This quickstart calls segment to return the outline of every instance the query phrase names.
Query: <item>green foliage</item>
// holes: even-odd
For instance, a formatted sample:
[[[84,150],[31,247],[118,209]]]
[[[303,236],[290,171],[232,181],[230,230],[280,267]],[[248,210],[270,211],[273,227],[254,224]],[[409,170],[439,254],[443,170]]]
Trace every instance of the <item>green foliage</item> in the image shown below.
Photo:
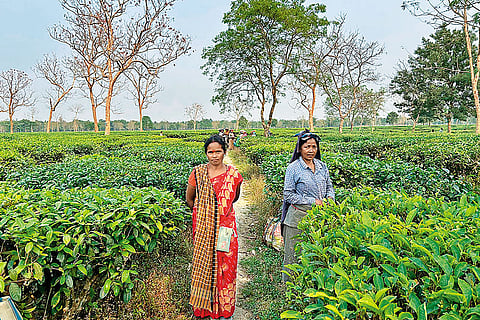
[[[397,124],[399,117],[398,113],[397,113],[393,111],[391,112],[389,112],[386,119],[386,122],[390,124]]]
[[[207,62],[201,67],[204,71],[215,83],[215,95],[211,100],[219,104],[222,110],[228,110],[231,103],[239,97],[247,97],[262,106],[262,110],[268,102],[272,115],[278,99],[285,91],[284,77],[289,73],[293,72],[297,63],[299,51],[304,47],[308,39],[316,39],[323,34],[323,26],[327,24],[327,20],[319,16],[325,9],[324,5],[316,4],[306,5],[304,0],[297,1],[287,0],[236,0],[231,3],[230,11],[224,15],[223,21],[229,28],[219,33],[213,40],[214,45],[208,47],[203,50],[202,57]],[[262,123],[269,128],[272,122],[272,116],[264,120],[262,111]]]
[[[299,263],[290,266],[293,282],[289,283],[287,296],[290,304],[290,310],[283,313],[283,318],[306,319],[478,319],[480,283],[480,260],[478,256],[480,199],[478,195],[463,196],[459,201],[449,203],[442,199],[411,197],[393,191],[381,192],[365,189],[352,190],[342,203],[336,204],[332,201],[327,205],[315,208],[307,214],[298,227],[304,231],[301,235],[301,251]]]
[[[346,153],[340,154],[325,152],[322,156],[322,161],[326,162],[334,187],[353,188],[362,185],[377,188],[397,190],[402,190],[411,195],[419,194],[425,196],[441,196],[452,200],[460,198],[463,193],[473,190],[469,183],[456,179],[444,171],[439,171],[433,168],[427,168],[423,169],[417,166],[406,163],[383,160],[374,160],[364,156]],[[271,156],[263,160],[261,167],[266,178],[267,190],[270,195],[281,199],[283,192],[283,184],[286,168],[292,156],[287,153]]]
[[[131,263],[132,256],[138,252],[152,252],[158,245],[162,246],[183,229],[187,215],[183,202],[174,198],[172,194],[154,188],[134,189],[123,188],[117,189],[88,188],[64,190],[34,190],[14,189],[3,185],[0,192],[0,245],[2,249],[0,261],[0,292],[9,291],[13,298],[23,306],[30,305],[49,310],[54,314],[61,311],[75,313],[80,311],[84,302],[91,300],[101,299],[110,294],[122,298],[125,302],[130,299],[136,273],[135,268]]]

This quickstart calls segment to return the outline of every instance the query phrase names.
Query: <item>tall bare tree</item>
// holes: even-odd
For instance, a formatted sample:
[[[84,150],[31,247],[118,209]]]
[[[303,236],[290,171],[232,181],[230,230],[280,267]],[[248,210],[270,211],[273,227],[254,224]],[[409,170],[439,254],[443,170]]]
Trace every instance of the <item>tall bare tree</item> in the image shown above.
[[[156,102],[155,95],[163,89],[157,84],[158,76],[158,70],[149,71],[145,66],[141,64],[137,64],[130,69],[125,74],[131,85],[128,90],[131,95],[135,101],[139,112],[140,131],[143,131],[143,110],[147,108],[151,104]]]
[[[377,92],[364,86],[361,86],[358,91],[356,99],[356,104],[349,118],[351,130],[353,130],[353,126],[355,121],[359,119],[361,120],[361,124],[363,125],[364,121],[369,119],[372,130],[376,122],[376,120],[385,100],[385,94],[386,92],[384,88],[380,88]]]
[[[101,85],[102,77],[99,73],[95,72],[94,64],[90,61],[96,61],[96,58],[91,56],[97,52],[93,51],[89,51],[89,47],[85,48],[79,48],[79,52],[83,53],[81,55],[77,53],[75,57],[70,60],[69,67],[75,75],[80,80],[78,86],[78,87],[85,97],[89,99],[90,102],[95,132],[99,132],[97,110],[99,106],[105,103],[106,91],[106,87]],[[90,45],[89,41],[86,45]]]
[[[377,67],[378,59],[385,49],[377,42],[369,42],[357,32],[347,33],[344,29],[344,17],[342,17],[337,24],[332,24],[330,31],[321,47],[324,51],[328,53],[322,61],[321,67],[322,71],[320,81],[323,93],[327,96],[328,103],[335,109],[340,120],[339,127],[339,132],[343,133],[343,125],[346,118],[348,118],[356,104],[356,100],[358,91],[361,86],[378,80],[379,76],[374,69]],[[345,104],[343,99],[344,95],[351,95],[351,103]]]
[[[78,116],[84,109],[84,107],[83,106],[79,104],[75,104],[75,105],[69,107],[69,111],[70,111],[74,114],[73,123],[73,128],[76,133],[78,130]]]
[[[314,121],[313,117],[317,100],[317,93],[323,71],[322,66],[324,60],[331,52],[335,48],[335,44],[328,47],[323,45],[323,37],[324,35],[321,29],[316,37],[309,38],[307,42],[300,51],[299,56],[297,69],[293,74],[292,79],[289,84],[291,89],[294,93],[293,98],[297,103],[297,107],[303,108],[307,110],[309,127],[310,131],[314,132]]]
[[[10,133],[13,133],[13,117],[17,108],[31,106],[35,103],[32,97],[33,93],[30,86],[32,81],[28,75],[22,71],[14,69],[8,70],[0,73],[0,97],[2,104],[0,107],[0,112],[8,112],[10,123]]]
[[[195,103],[190,106],[185,107],[185,114],[191,122],[192,120],[194,125],[194,130],[196,130],[196,124],[198,120],[202,120],[200,119],[205,115],[205,111],[203,106],[197,103]]]
[[[452,26],[459,26],[463,29],[469,58],[470,75],[475,105],[476,115],[476,134],[480,135],[480,101],[478,89],[480,74],[480,4],[478,0],[404,0],[401,8],[407,9],[414,15],[425,19],[430,23],[437,27],[446,24]],[[471,32],[478,35],[477,39],[477,50],[475,52]]]
[[[79,24],[89,23],[92,27],[91,36],[95,38],[95,42],[98,46],[95,61],[89,61],[106,82],[107,90],[105,104],[106,135],[110,134],[111,104],[115,88],[121,76],[135,64],[142,64],[150,71],[159,71],[189,50],[189,39],[183,36],[170,26],[170,19],[165,12],[174,4],[176,0],[59,0],[66,13],[66,25],[57,25],[52,28],[50,33],[53,38],[68,45],[76,51],[79,43],[83,43],[93,40],[83,38],[85,34],[77,34],[74,30],[81,28]]]
[[[51,129],[52,116],[59,104],[64,100],[74,87],[75,81],[75,76],[70,77],[67,73],[66,62],[58,59],[54,53],[50,55],[45,55],[42,61],[37,63],[34,67],[34,71],[38,77],[46,79],[50,83],[51,87],[47,92],[50,110],[49,113],[49,117],[47,125],[47,134]]]
[[[235,101],[234,101],[230,110],[230,114],[234,117],[235,121],[235,130],[237,131],[239,130],[240,122],[241,117],[246,114],[251,115],[250,111],[252,108],[252,104],[251,99],[242,99],[241,97],[237,97],[239,98]]]

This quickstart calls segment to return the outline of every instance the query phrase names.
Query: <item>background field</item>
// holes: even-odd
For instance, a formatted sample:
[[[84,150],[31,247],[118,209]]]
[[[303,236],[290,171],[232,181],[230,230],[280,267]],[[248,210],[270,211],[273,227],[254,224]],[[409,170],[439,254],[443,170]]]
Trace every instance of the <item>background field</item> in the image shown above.
[[[189,216],[183,200],[188,177],[193,166],[204,162],[203,141],[215,131],[135,132],[116,132],[108,136],[91,133],[19,134],[0,136],[0,293],[12,295],[26,318],[104,318],[102,310],[116,313],[116,318],[189,319],[188,305],[183,296],[188,292]],[[471,133],[473,128],[460,126],[451,135],[431,127],[419,127],[414,135],[405,127],[364,128],[340,135],[333,129],[320,129],[322,159],[328,166],[337,194],[336,202],[324,208],[315,208],[303,222],[301,263],[292,266],[293,281],[278,291],[273,283],[271,295],[259,295],[247,285],[245,297],[257,300],[257,305],[247,305],[258,319],[270,319],[281,316],[302,319],[474,319],[480,315],[477,305],[480,287],[478,214],[479,203],[480,138]],[[276,129],[271,138],[251,137],[243,139],[235,158],[247,179],[251,179],[252,172],[259,172],[265,182],[265,202],[261,210],[251,210],[259,224],[268,216],[277,214],[281,204],[284,173],[296,141],[294,135],[300,129]],[[263,252],[245,262],[251,266],[264,257],[274,267],[281,256],[257,243],[250,244]],[[269,300],[279,291],[283,298]],[[166,297],[164,305],[155,302]]]

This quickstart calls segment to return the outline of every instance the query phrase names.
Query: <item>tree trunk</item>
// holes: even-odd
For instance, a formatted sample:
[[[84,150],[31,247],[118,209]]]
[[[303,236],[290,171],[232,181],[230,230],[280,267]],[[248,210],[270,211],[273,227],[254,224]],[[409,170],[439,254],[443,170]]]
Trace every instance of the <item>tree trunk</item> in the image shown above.
[[[98,122],[96,110],[97,108],[92,88],[89,88],[90,100],[92,108],[93,119],[94,123],[94,130],[95,132],[99,132]]]
[[[466,40],[467,48],[469,59],[470,73],[471,77],[472,89],[474,97],[476,112],[477,119],[476,120],[476,128],[475,133],[480,136],[480,103],[477,84],[478,86],[479,73],[478,68],[480,65],[480,53],[476,59],[477,70],[476,72],[473,60],[471,41],[468,28],[468,23],[466,13],[466,8],[464,14],[464,32]],[[479,47],[480,45],[480,37],[479,40]]]
[[[416,128],[417,122],[418,124],[419,115],[419,113],[416,118],[413,119],[413,125],[412,132],[414,133]]]
[[[313,116],[314,112],[315,105],[316,99],[316,84],[312,89],[312,103],[309,112],[309,126],[310,132],[313,132],[314,130]]]
[[[194,120],[194,131],[196,131],[196,120]]]
[[[50,108],[49,119],[48,119],[46,132],[49,133],[51,129],[51,123],[53,111],[52,108]]]
[[[350,129],[353,133],[353,125],[354,121],[352,121],[354,120],[350,121]]]
[[[339,129],[339,133],[342,134],[343,132],[344,118],[340,118]]]
[[[452,133],[452,118],[450,114],[447,118],[448,123],[448,127],[447,131],[448,133]]]
[[[139,101],[139,109],[140,123],[139,121],[140,129],[138,130],[143,131],[143,127],[142,114],[143,114],[142,109],[142,105],[140,103]]]
[[[13,134],[13,113],[10,112],[9,114],[10,124],[10,133]]]
[[[476,133],[477,135],[480,134],[480,107],[477,107],[476,112]]]
[[[110,86],[108,92],[105,103],[105,120],[106,124],[105,129],[105,135],[110,135],[111,127],[110,121],[111,119],[111,114],[110,116],[111,110],[111,103],[113,92],[113,86]]]

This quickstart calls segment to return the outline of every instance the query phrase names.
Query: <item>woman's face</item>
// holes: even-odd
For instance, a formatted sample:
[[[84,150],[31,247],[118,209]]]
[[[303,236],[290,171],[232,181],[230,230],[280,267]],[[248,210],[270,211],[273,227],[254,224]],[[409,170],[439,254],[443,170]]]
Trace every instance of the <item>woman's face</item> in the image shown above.
[[[318,150],[316,142],[314,138],[312,138],[308,140],[301,146],[301,148],[300,152],[303,159],[308,161],[312,161],[315,156],[316,155]]]
[[[208,145],[206,154],[208,160],[210,164],[214,165],[218,165],[222,163],[225,155],[225,153],[221,145],[217,142],[213,142]]]

